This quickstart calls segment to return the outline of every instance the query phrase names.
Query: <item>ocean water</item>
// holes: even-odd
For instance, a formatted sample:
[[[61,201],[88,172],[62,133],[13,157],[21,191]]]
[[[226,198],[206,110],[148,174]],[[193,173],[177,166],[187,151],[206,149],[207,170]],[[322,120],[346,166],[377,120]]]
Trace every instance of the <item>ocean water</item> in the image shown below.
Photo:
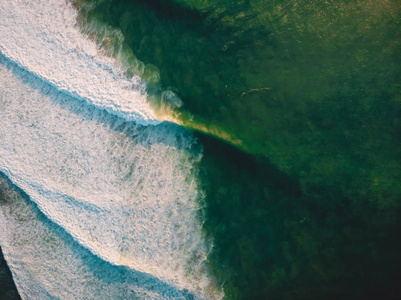
[[[401,259],[400,151],[401,7],[399,1],[264,1],[130,0],[60,0],[10,1],[0,2],[0,244],[21,299],[367,299],[395,299],[401,295],[399,286]]]
[[[202,211],[203,195],[198,189],[197,166],[202,154],[193,136],[186,130],[169,123],[153,126],[161,121],[154,118],[145,100],[146,96],[139,79],[120,80],[112,69],[113,65],[101,57],[91,58],[82,49],[86,46],[96,50],[94,43],[86,40],[74,25],[74,10],[70,7],[60,8],[64,1],[56,1],[51,5],[47,1],[29,4],[22,8],[19,3],[2,3],[2,34],[16,37],[2,43],[1,66],[1,171],[15,184],[24,191],[50,221],[59,226],[78,243],[109,264],[137,272],[145,273],[172,287],[173,292],[165,294],[167,298],[178,297],[174,290],[184,290],[198,298],[220,298],[222,293],[205,267],[205,261],[212,245],[210,241],[206,241],[201,230],[204,219]],[[54,287],[35,290],[35,281],[27,277],[20,265],[35,263],[27,255],[13,256],[18,250],[12,246],[13,237],[5,235],[2,241],[4,253],[22,295],[39,299],[50,297],[65,298],[68,294]],[[32,27],[21,28],[17,22],[28,22],[24,17],[29,11]],[[33,57],[21,56],[25,46],[30,49]],[[2,221],[3,228],[7,227],[9,216],[5,215]],[[51,49],[42,49],[48,42],[55,42]],[[157,299],[161,296],[150,291],[148,297]],[[64,76],[68,69],[74,69],[73,74]],[[64,275],[75,277],[75,271]],[[61,275],[57,280],[67,282]],[[75,34],[66,34],[71,29]],[[49,260],[45,265],[52,266]],[[86,45],[77,45],[80,41]]]

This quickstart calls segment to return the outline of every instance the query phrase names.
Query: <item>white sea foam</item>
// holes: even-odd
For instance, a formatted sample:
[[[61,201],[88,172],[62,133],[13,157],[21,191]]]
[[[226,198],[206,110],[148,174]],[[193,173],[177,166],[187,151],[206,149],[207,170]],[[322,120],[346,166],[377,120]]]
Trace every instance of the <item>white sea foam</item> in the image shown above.
[[[143,125],[160,123],[146,101],[146,91],[145,86],[137,76],[129,79],[120,76],[120,72],[113,64],[113,59],[100,55],[95,43],[85,38],[76,25],[77,12],[64,0],[2,0],[0,4],[0,51],[6,56],[25,69],[53,85],[62,91],[114,114]]]
[[[117,287],[122,294],[129,293],[129,285],[114,283],[111,273],[125,270],[122,265],[132,272],[154,281],[155,290],[150,292],[153,282],[146,286],[144,293],[135,292],[139,298],[156,298],[160,295],[179,295],[184,288],[197,298],[221,298],[222,294],[206,271],[205,260],[211,248],[202,236],[202,195],[197,186],[196,172],[201,153],[193,137],[186,131],[172,124],[163,123],[157,126],[141,126],[158,123],[148,106],[144,87],[138,78],[132,81],[119,77],[112,64],[112,60],[99,56],[93,43],[84,39],[75,26],[75,12],[61,0],[31,1],[0,1],[0,170],[27,193],[49,219],[60,226],[56,231],[61,235],[71,235],[76,241],[101,259],[109,271],[96,271],[97,279],[92,279],[80,265],[95,259],[83,253],[78,259],[68,251],[70,246],[57,242],[56,256],[50,257],[48,246],[39,247],[50,231],[34,215],[32,223],[18,223],[11,212],[3,211],[0,231],[4,233],[0,238],[13,273],[17,280],[19,290],[25,299],[34,299],[36,294],[63,299],[80,299],[82,290],[71,283],[71,289],[66,287],[81,270],[87,279],[84,283],[103,282],[103,286],[111,290]],[[61,292],[57,287],[63,279],[44,279],[60,272],[68,279]],[[88,291],[96,290],[98,286],[93,283],[93,289],[88,287]],[[25,242],[17,243],[26,234]]]
[[[31,202],[13,189],[5,178],[0,177],[0,188],[2,196],[0,203],[0,228],[8,228],[0,232],[0,241],[3,252],[11,269],[16,284],[23,299],[139,299],[184,299],[191,295],[188,291],[180,291],[173,286],[165,283],[157,278],[125,268],[114,266],[98,258],[77,243],[59,227],[45,218]]]
[[[212,298],[221,296],[214,287],[206,269],[205,261],[210,249],[202,236],[201,195],[198,190],[196,176],[196,165],[201,157],[200,151],[192,149],[196,142],[186,131],[172,124],[145,127],[131,123],[90,106],[63,93],[2,58],[0,92],[0,169],[16,184],[23,189],[48,217],[63,228],[81,244],[106,261],[149,274],[180,289],[185,289],[202,298]]]

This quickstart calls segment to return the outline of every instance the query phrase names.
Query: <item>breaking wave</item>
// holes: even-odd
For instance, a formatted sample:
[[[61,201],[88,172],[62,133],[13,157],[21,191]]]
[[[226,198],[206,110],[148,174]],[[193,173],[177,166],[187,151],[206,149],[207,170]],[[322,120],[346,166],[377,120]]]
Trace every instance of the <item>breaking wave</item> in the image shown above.
[[[113,299],[134,297],[155,299],[184,297],[207,298],[222,298],[222,292],[208,272],[205,261],[212,247],[202,234],[203,212],[203,196],[197,181],[197,165],[202,156],[201,147],[188,131],[174,124],[158,121],[147,103],[146,87],[138,76],[128,79],[121,76],[112,59],[97,55],[96,45],[83,37],[75,26],[75,11],[62,0],[38,1],[7,1],[0,4],[0,170],[35,202],[39,210],[26,200],[19,200],[3,206],[0,224],[4,233],[0,237],[0,243],[23,298],[36,299],[56,298],[65,299],[72,295],[85,299],[84,291],[95,298],[106,298],[113,294]]]

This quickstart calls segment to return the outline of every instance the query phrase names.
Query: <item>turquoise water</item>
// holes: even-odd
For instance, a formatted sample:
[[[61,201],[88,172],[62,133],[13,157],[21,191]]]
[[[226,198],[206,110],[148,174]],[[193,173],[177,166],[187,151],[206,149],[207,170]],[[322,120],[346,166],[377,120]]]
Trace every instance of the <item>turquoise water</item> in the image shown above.
[[[358,299],[373,295],[383,298],[399,295],[395,283],[399,277],[400,189],[400,149],[399,138],[401,114],[400,100],[401,6],[397,1],[164,1],[101,1],[89,9],[80,1],[82,26],[100,43],[105,43],[105,38],[96,34],[99,28],[106,25],[121,32],[124,40],[116,51],[112,43],[105,46],[110,55],[123,57],[132,68],[148,81],[156,95],[160,90],[169,89],[178,94],[184,105],[175,111],[184,126],[195,129],[205,149],[201,165],[201,176],[206,192],[207,209],[205,229],[215,241],[215,250],[209,258],[210,267],[224,286],[226,299]]]

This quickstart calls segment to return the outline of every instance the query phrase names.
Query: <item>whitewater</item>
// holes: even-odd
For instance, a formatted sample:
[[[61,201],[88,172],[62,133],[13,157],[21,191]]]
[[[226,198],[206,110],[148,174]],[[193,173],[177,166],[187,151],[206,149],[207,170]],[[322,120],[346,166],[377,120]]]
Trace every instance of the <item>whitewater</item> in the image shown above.
[[[97,45],[80,32],[76,22],[77,12],[64,0],[0,1],[0,171],[10,179],[1,178],[0,184],[6,196],[0,203],[0,243],[22,299],[210,299],[219,299],[224,295],[207,269],[206,260],[213,246],[202,234],[203,214],[203,195],[197,178],[198,164],[202,157],[202,149],[190,132],[174,124],[156,118],[148,102],[145,83],[137,76],[126,78],[113,59],[103,56]],[[29,198],[14,190],[12,184],[23,190]]]

